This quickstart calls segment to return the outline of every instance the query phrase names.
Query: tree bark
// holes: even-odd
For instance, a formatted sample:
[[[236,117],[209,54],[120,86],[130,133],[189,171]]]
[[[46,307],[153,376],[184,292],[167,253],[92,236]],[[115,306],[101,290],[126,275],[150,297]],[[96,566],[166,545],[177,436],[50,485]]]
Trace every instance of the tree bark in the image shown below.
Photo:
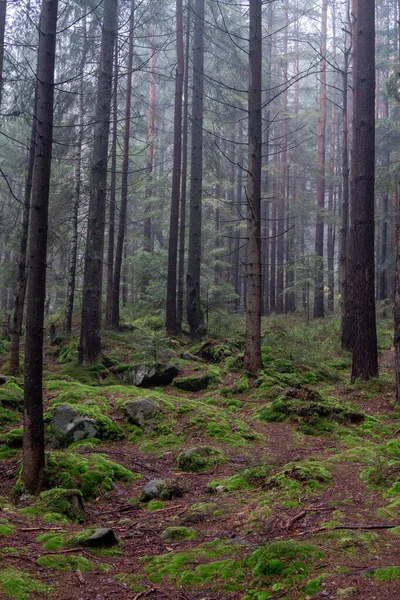
[[[75,182],[74,197],[71,218],[71,242],[70,251],[69,270],[64,322],[64,329],[66,333],[70,333],[72,328],[72,318],[75,295],[76,277],[76,267],[78,247],[78,218],[81,190],[81,173],[82,149],[84,134],[84,77],[83,72],[86,60],[86,18],[84,18],[83,25],[84,34],[83,45],[83,50],[80,68],[81,74],[79,92],[79,114],[77,148],[75,171]]]
[[[179,333],[180,329],[177,318],[177,265],[179,222],[179,203],[181,176],[182,142],[182,106],[184,75],[183,18],[182,0],[176,0],[176,41],[177,63],[175,87],[174,130],[173,173],[171,194],[170,223],[168,257],[167,288],[166,311],[166,327],[168,334],[173,335]]]
[[[82,318],[79,352],[80,363],[85,365],[95,362],[101,351],[101,338],[100,334],[101,324],[102,279],[107,179],[107,163],[112,89],[113,61],[117,23],[117,0],[104,0],[104,6],[96,107],[93,152],[91,168],[91,191],[89,203],[89,211],[83,287]]]
[[[22,478],[26,491],[31,494],[39,493],[43,485],[45,463],[42,382],[43,358],[43,336],[46,284],[47,236],[49,193],[53,135],[54,80],[58,0],[43,0],[40,19],[37,76],[36,141],[36,149],[33,173],[30,224],[29,263],[29,283],[27,295],[27,312],[25,354],[23,446],[23,469]]]
[[[155,72],[154,26],[152,23],[150,26],[150,46],[149,69],[150,82],[149,83],[148,120],[147,140],[146,161],[146,167],[147,184],[145,192],[145,214],[143,236],[144,234],[143,245],[143,250],[149,255],[153,252],[151,209],[152,186],[151,182],[153,167],[154,145],[155,106],[156,93]],[[150,277],[150,266],[148,263],[149,256],[144,268],[142,287],[142,291],[146,292]]]
[[[4,85],[3,78],[4,49],[5,30],[6,22],[7,0],[0,0],[0,107],[1,109]]]
[[[261,286],[262,282],[261,265],[261,184],[262,136],[262,112],[261,108],[262,68],[262,0],[254,0],[250,4],[249,23],[250,27],[249,46],[249,81],[248,110],[249,118],[248,141],[249,150],[247,188],[247,299],[244,367],[249,373],[256,373],[258,369],[262,368],[261,341]]]
[[[314,318],[324,318],[324,219],[323,213],[325,204],[325,152],[327,112],[326,105],[326,60],[327,38],[327,0],[323,0],[322,9],[321,32],[321,56],[319,80],[320,80],[320,112],[318,130],[318,170],[317,193],[317,217],[316,222],[315,245],[316,262],[315,269],[314,306]]]
[[[105,326],[108,330],[112,328],[112,314],[113,292],[115,237],[115,219],[116,205],[117,167],[117,152],[118,130],[118,35],[116,35],[116,44],[114,56],[114,77],[113,98],[112,121],[111,162],[110,192],[109,199],[108,245],[107,254],[107,273],[106,296],[105,321]]]
[[[354,51],[353,55],[355,74],[354,86],[355,98],[353,127],[352,166],[352,228],[351,232],[352,262],[351,276],[353,281],[353,299],[356,334],[353,350],[352,379],[358,378],[365,380],[378,375],[377,338],[376,331],[374,269],[374,191],[375,169],[375,6],[374,0],[354,0],[357,10],[353,11],[356,16],[353,35]]]
[[[190,202],[189,247],[188,251],[187,284],[187,316],[190,329],[190,335],[192,339],[201,337],[204,332],[200,290],[201,259],[202,221],[202,191],[203,169],[203,118],[204,60],[204,0],[196,0],[194,12],[193,59],[192,130]]]
[[[36,142],[36,122],[37,100],[37,89],[35,89],[34,105],[29,148],[28,163],[25,183],[24,198],[24,205],[19,252],[18,269],[17,289],[15,297],[15,304],[11,331],[10,360],[9,370],[11,375],[18,376],[20,371],[19,350],[20,352],[20,340],[22,333],[24,307],[27,283],[27,257],[31,196],[33,172],[34,166]]]
[[[125,235],[127,217],[128,195],[129,148],[130,140],[131,105],[132,93],[133,58],[134,40],[134,30],[135,0],[131,0],[131,11],[129,28],[127,72],[126,95],[123,147],[122,171],[121,184],[121,197],[118,232],[113,277],[112,312],[112,326],[114,330],[119,330],[120,314],[120,291],[121,273]]]
[[[181,333],[182,327],[184,296],[185,251],[186,215],[187,179],[188,151],[188,116],[189,70],[190,32],[191,1],[188,0],[187,6],[186,25],[185,54],[186,58],[184,72],[183,113],[182,136],[182,164],[180,209],[179,230],[179,254],[178,277],[177,304],[177,331]]]

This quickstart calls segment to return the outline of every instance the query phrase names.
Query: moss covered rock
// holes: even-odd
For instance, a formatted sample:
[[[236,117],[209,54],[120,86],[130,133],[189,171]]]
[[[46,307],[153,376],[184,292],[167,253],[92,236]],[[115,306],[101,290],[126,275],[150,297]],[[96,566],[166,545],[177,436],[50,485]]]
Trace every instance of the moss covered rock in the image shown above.
[[[121,379],[128,384],[140,387],[164,386],[170,384],[178,374],[178,369],[173,365],[157,363],[140,363],[142,364],[130,365],[121,365],[111,370]]]
[[[198,375],[194,375],[185,377],[175,378],[173,384],[175,387],[184,391],[193,392],[197,392],[208,388],[208,387],[212,382],[212,378],[208,372]]]
[[[199,447],[192,448],[179,454],[176,460],[176,465],[179,470],[187,472],[202,472],[207,471],[210,467],[220,463],[224,460],[223,453],[218,449],[206,446],[201,446]]]
[[[75,521],[82,522],[85,517],[84,505],[82,493],[76,489],[70,489],[55,488],[42,492],[40,495],[36,506],[44,513],[57,513],[65,516],[69,519]]]
[[[196,530],[188,528],[181,526],[176,527],[169,527],[162,532],[161,537],[164,541],[171,542],[176,541],[191,540],[195,540],[197,537]]]

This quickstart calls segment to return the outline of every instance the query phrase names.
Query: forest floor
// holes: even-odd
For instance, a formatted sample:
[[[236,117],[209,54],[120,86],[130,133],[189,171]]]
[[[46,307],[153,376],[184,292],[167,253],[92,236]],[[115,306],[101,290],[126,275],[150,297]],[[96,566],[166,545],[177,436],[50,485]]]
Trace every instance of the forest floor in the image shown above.
[[[207,388],[198,392],[182,391],[174,385],[141,388],[122,383],[105,367],[88,371],[76,365],[76,341],[59,339],[58,344],[45,346],[45,407],[48,415],[59,403],[88,407],[107,416],[120,428],[122,439],[84,442],[57,451],[48,441],[48,454],[57,460],[58,470],[72,468],[61,457],[72,456],[78,468],[71,470],[70,487],[79,487],[80,461],[101,455],[139,475],[127,482],[112,476],[86,492],[84,522],[76,522],[46,508],[32,497],[11,495],[20,469],[21,449],[13,448],[8,431],[20,425],[22,413],[6,410],[16,417],[3,418],[0,469],[0,599],[69,600],[159,600],[295,600],[349,598],[375,600],[400,600],[400,409],[394,405],[393,360],[389,333],[381,336],[381,376],[368,384],[349,384],[349,357],[339,353],[337,321],[309,325],[282,318],[264,322],[264,372],[249,380],[240,369],[240,336],[211,345],[214,355],[205,360],[195,356],[197,350],[174,340],[166,355],[178,367],[181,376],[209,376]],[[129,333],[108,335],[104,354],[125,363],[139,359],[141,347]],[[150,427],[143,430],[125,420],[122,406],[126,401],[146,398],[157,407],[157,417]],[[120,543],[109,549],[91,549],[72,536],[93,527],[112,527]],[[184,450],[203,446],[221,451],[203,460],[200,473],[178,469],[176,458]],[[154,479],[164,479],[178,497],[140,502],[145,483]],[[161,333],[148,334],[151,344],[161,355],[165,350]],[[0,373],[7,373],[7,353],[1,354]]]

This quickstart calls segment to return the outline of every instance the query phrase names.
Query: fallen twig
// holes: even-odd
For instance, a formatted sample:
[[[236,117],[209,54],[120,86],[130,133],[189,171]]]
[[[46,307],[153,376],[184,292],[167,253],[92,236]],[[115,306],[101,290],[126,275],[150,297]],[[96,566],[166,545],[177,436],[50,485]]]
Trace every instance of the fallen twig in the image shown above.
[[[135,595],[132,599],[133,600],[138,600],[141,598],[149,596],[150,594],[155,592],[156,590],[153,588],[151,588],[147,590],[139,593]]]
[[[360,525],[362,526],[354,525],[342,525],[331,527],[322,527],[311,530],[304,531],[298,534],[302,536],[312,533],[316,533],[324,531],[341,530],[366,530],[393,529],[400,526],[400,524],[395,524],[393,525]]]
[[[18,531],[26,532],[33,531],[59,531],[67,531],[65,528],[61,527],[35,527],[27,528],[29,527],[25,527],[21,528],[18,528]]]

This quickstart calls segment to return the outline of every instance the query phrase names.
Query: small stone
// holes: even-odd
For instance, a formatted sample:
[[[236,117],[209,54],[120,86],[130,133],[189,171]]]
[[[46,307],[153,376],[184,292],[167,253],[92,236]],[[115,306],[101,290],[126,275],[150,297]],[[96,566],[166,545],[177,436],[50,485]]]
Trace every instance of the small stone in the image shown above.
[[[111,528],[100,528],[95,530],[95,531],[83,544],[89,547],[110,547],[118,544],[118,540],[114,532]]]

